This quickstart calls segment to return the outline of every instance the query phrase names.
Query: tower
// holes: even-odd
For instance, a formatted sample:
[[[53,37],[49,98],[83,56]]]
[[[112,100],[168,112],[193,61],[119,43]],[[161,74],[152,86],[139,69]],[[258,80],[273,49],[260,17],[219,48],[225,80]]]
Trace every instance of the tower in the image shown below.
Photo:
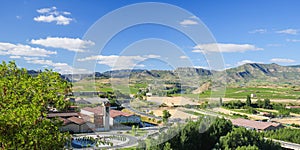
[[[110,130],[110,122],[109,124],[110,116],[110,105],[109,101],[104,101],[106,102],[103,102],[104,107],[103,112],[104,110],[103,115],[104,130],[106,131]]]

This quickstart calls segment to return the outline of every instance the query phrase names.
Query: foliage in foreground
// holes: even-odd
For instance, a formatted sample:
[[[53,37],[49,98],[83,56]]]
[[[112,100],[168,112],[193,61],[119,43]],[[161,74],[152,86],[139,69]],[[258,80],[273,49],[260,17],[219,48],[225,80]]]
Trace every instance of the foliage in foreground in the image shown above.
[[[64,145],[68,135],[59,131],[58,127],[61,122],[46,119],[47,107],[52,106],[61,110],[67,107],[68,104],[64,101],[64,95],[70,91],[70,87],[69,83],[61,79],[59,74],[51,71],[46,71],[39,74],[35,77],[28,75],[26,69],[19,69],[13,61],[7,64],[3,61],[0,65],[0,140],[0,149],[61,149]]]
[[[231,122],[223,118],[209,118],[201,117],[197,122],[189,121],[185,126],[178,125],[169,129],[165,132],[161,132],[158,138],[154,139],[155,138],[148,139],[145,143],[141,142],[139,144],[140,148],[136,149],[167,150],[181,150],[204,149],[233,149],[246,150],[269,149],[276,150],[281,149],[280,145],[269,140],[265,140],[261,134],[255,131],[249,130],[244,129],[246,128],[234,128],[231,123]]]
[[[247,148],[252,149],[270,149],[274,150],[281,149],[280,145],[276,144],[269,140],[265,140],[262,135],[255,131],[244,129],[246,128],[234,128],[232,132],[229,132],[226,136],[222,137],[221,136],[219,148],[224,149],[243,149]]]

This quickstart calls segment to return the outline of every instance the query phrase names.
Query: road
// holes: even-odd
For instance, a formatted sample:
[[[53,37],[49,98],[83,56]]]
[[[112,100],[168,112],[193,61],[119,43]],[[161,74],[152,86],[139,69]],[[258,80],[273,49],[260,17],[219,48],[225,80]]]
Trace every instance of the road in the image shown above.
[[[154,118],[158,120],[163,120],[161,119],[163,118],[159,117],[152,115],[142,112],[139,111],[135,109],[130,106],[130,103],[122,103],[122,106],[127,109],[139,115],[142,115],[150,118]]]
[[[290,149],[299,150],[300,150],[300,144],[288,142],[283,141],[274,139],[271,139],[272,141],[280,143],[281,147]],[[269,138],[264,138],[267,139]]]

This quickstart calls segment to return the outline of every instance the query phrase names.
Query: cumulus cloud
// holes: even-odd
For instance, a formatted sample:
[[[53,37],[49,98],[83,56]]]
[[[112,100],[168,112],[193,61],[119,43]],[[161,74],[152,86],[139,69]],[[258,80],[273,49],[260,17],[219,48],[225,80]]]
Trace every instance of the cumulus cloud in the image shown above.
[[[56,7],[52,7],[50,8],[42,8],[37,10],[37,11],[40,15],[36,17],[33,18],[34,21],[41,22],[45,22],[49,23],[52,22],[56,22],[57,25],[66,25],[70,24],[70,23],[73,19],[67,16],[72,14],[70,12],[62,11],[64,12],[59,11],[58,12]]]
[[[270,62],[279,63],[292,63],[296,61],[292,59],[280,58],[274,58],[270,60]]]
[[[193,47],[194,50],[191,52],[199,53],[216,52],[243,52],[247,51],[264,50],[261,48],[259,48],[254,45],[248,44],[233,44],[215,43],[212,43],[208,44],[199,44]]]
[[[31,44],[35,44],[40,45],[47,47],[60,48],[65,49],[70,51],[79,52],[83,52],[88,48],[91,46],[93,46],[95,43],[91,41],[82,40],[78,38],[57,37],[56,37],[48,37],[45,39],[36,39],[38,40],[33,39],[31,40]]]
[[[262,64],[264,62],[260,62],[249,60],[244,60],[237,62],[237,66],[243,65],[249,63],[258,63]]]
[[[37,57],[24,57],[24,61],[25,59],[27,63],[41,65],[49,67],[53,67],[53,70],[58,72],[62,74],[69,74],[76,73],[74,74],[81,73],[91,73],[86,70],[87,69],[74,68],[66,63],[56,62],[51,61],[53,60],[49,60],[41,59]]]
[[[252,34],[258,33],[262,34],[267,32],[267,30],[265,29],[256,29],[248,32]]]
[[[294,29],[290,29],[292,28],[288,29],[276,31],[276,33],[283,34],[297,35],[298,34],[298,30]]]
[[[13,55],[14,57],[19,56],[33,56],[44,57],[48,57],[50,55],[57,54],[57,52],[51,51],[46,50],[41,48],[32,47],[28,45],[16,44],[8,43],[4,43],[0,42],[0,55]]]
[[[136,67],[144,67],[144,65],[139,63],[146,60],[147,59],[155,58],[159,58],[161,56],[155,55],[136,56],[125,56],[111,55],[107,56],[101,55],[97,55],[88,57],[80,59],[77,60],[82,62],[85,61],[97,60],[98,65],[99,64],[106,65],[110,67],[115,70],[126,69],[130,69]]]

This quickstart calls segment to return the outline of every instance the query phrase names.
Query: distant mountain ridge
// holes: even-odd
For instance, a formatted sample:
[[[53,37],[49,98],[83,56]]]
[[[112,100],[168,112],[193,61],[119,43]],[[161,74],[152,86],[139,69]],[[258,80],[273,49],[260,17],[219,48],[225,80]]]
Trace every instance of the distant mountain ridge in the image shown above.
[[[65,74],[61,77],[70,81],[78,81],[89,78],[129,78],[138,80],[145,79],[151,79],[156,78],[170,80],[175,80],[180,77],[190,79],[191,81],[196,80],[207,80],[214,76],[229,83],[235,83],[255,81],[274,82],[284,82],[295,83],[300,84],[300,65],[290,66],[282,66],[274,63],[270,64],[249,63],[236,67],[227,69],[223,71],[219,71],[209,70],[201,68],[181,67],[174,70],[147,70],[143,69],[125,70],[117,70],[107,71],[102,73],[98,72],[91,74]],[[29,73],[35,74],[38,72],[30,70]]]

